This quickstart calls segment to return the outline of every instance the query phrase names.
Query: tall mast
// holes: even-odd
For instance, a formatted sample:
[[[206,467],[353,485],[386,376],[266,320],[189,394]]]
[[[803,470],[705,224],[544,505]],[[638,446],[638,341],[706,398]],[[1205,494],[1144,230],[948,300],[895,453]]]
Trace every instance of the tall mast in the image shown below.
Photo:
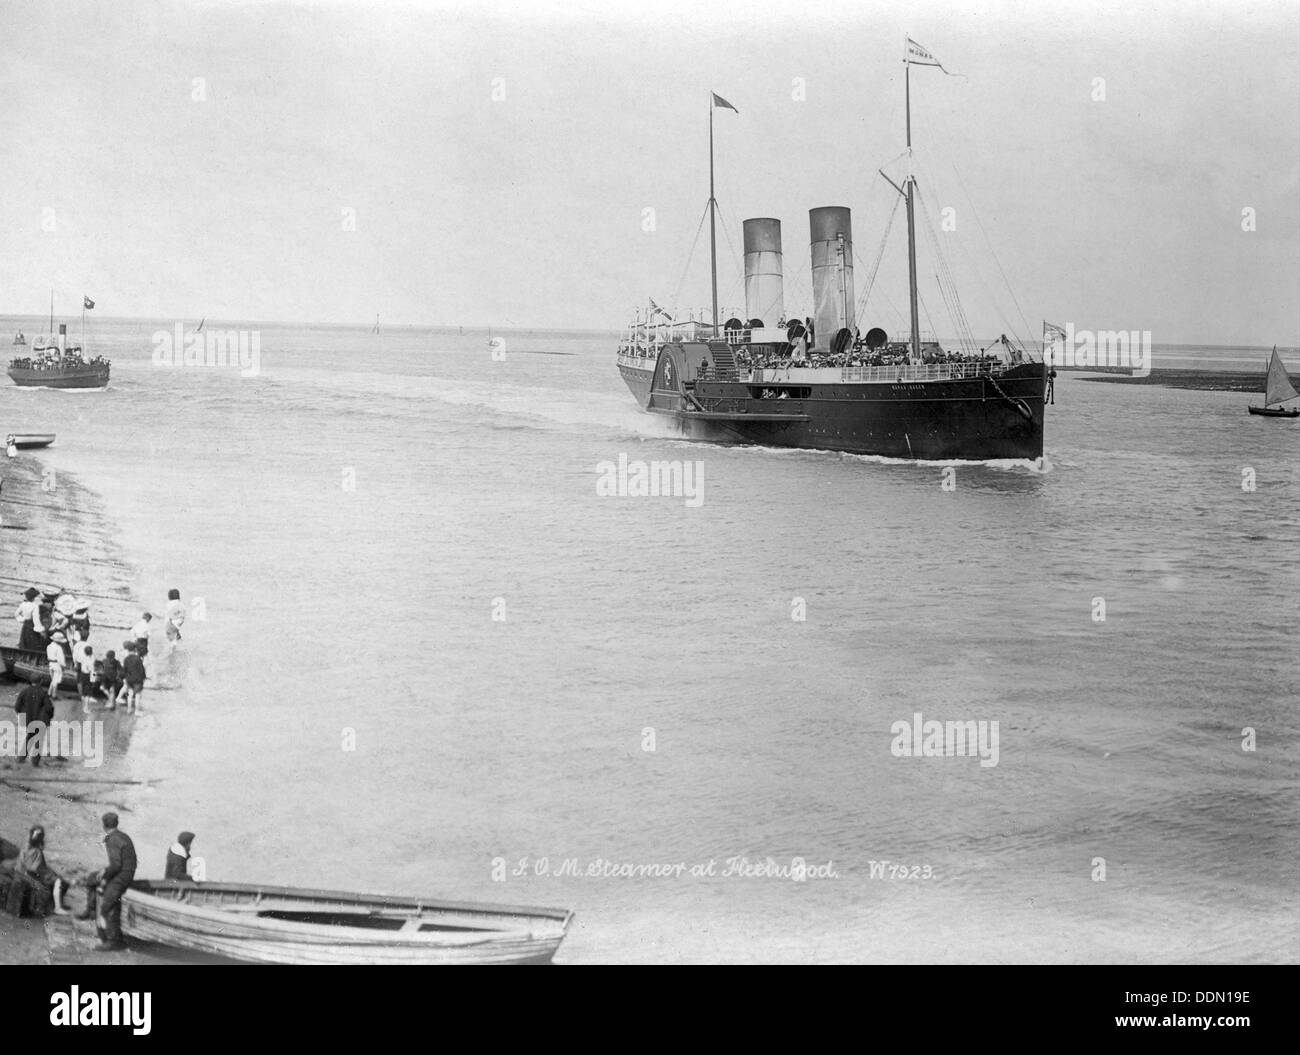
[[[51,288],[50,309],[49,335],[53,335],[53,324],[54,302],[54,292]]]
[[[715,218],[716,203],[714,189],[714,140],[713,131],[715,102],[712,91],[710,91],[709,110],[710,195],[709,199],[710,221],[711,271],[713,326],[713,336],[718,336],[718,310],[716,260],[716,241]]]
[[[911,128],[910,113],[910,65],[905,50],[905,92],[908,171],[906,186],[906,201],[908,233],[910,310],[911,322],[911,356],[914,363],[920,358],[918,301],[916,270],[916,254],[914,220],[914,202],[913,189]]]

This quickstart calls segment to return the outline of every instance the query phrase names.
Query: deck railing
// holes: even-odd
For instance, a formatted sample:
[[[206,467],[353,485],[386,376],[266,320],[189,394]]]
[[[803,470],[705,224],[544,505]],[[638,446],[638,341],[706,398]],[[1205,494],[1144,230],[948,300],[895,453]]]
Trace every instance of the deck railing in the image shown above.
[[[624,348],[620,348],[617,355],[617,361],[619,365],[626,365],[646,369],[653,369],[659,353],[663,346],[648,346]]]
[[[796,383],[800,381],[823,383],[897,383],[968,379],[984,376],[999,376],[1009,367],[1001,361],[928,363],[924,364],[841,367],[825,364],[800,366],[783,361],[757,367],[742,360],[736,363],[738,380],[756,383]],[[617,354],[617,364],[653,370],[659,353],[667,344],[642,344],[621,346]],[[706,371],[705,380],[712,372]]]
[[[842,381],[867,382],[894,382],[925,381],[974,378],[982,375],[999,374],[1005,369],[1002,363],[986,362],[957,362],[905,365],[857,367],[842,367],[840,371]]]

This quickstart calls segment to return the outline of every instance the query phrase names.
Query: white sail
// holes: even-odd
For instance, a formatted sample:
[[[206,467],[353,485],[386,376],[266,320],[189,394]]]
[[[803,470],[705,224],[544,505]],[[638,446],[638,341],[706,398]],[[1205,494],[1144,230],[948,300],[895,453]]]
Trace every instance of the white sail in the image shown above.
[[[1265,405],[1269,406],[1287,401],[1300,395],[1292,385],[1286,369],[1275,347],[1269,363],[1267,379]]]

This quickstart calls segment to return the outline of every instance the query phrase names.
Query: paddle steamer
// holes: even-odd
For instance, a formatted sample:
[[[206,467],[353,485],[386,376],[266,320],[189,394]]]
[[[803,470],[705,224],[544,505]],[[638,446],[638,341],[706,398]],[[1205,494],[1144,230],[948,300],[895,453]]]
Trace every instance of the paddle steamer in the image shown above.
[[[710,100],[710,231],[713,311],[711,321],[678,321],[652,301],[625,332],[616,355],[620,374],[643,410],[670,418],[685,436],[705,440],[831,450],[923,460],[1039,459],[1043,453],[1045,412],[1054,375],[1045,361],[1003,336],[983,350],[968,340],[963,354],[950,353],[922,337],[919,326],[915,226],[917,186],[911,171],[910,66],[939,65],[927,51],[908,39],[905,54],[908,173],[900,185],[881,172],[906,206],[911,332],[906,340],[891,342],[883,329],[872,327],[862,334],[855,321],[853,236],[850,209],[836,206],[811,209],[809,218],[813,297],[812,316],[787,319],[784,301],[781,223],[771,217],[743,221],[745,318],[732,317],[719,327],[716,267],[716,204],[713,185],[713,110],[736,108],[714,93]]]

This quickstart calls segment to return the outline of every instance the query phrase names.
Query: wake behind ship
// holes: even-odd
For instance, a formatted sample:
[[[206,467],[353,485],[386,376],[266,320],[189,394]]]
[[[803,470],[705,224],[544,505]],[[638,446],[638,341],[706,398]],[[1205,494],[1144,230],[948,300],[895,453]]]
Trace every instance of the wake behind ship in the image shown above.
[[[780,220],[756,217],[743,221],[745,320],[733,316],[718,328],[712,110],[736,108],[714,94],[710,106],[710,216],[713,276],[713,322],[678,321],[652,301],[627,330],[616,354],[620,374],[644,410],[671,418],[685,436],[704,440],[832,450],[919,460],[1039,459],[1043,453],[1045,414],[1054,375],[1046,362],[1004,336],[983,350],[968,338],[961,353],[943,350],[934,340],[923,340],[919,330],[914,219],[915,178],[909,173],[901,186],[888,179],[907,209],[911,332],[906,341],[892,341],[878,326],[861,333],[855,318],[853,240],[850,209],[836,206],[811,209],[808,217],[814,308],[809,317],[786,319]],[[910,65],[939,65],[923,48],[907,41],[908,148],[911,152]]]

